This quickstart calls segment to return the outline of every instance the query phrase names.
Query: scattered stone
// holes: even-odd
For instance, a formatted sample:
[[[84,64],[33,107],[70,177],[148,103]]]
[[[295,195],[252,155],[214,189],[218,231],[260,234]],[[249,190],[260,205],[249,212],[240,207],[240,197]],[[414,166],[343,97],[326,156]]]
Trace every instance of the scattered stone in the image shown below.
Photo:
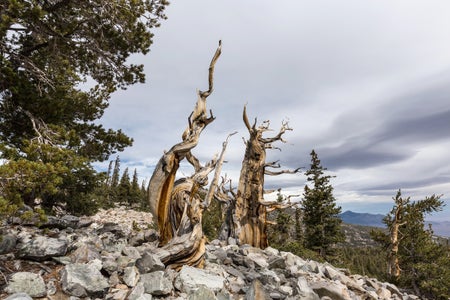
[[[141,258],[137,259],[136,261],[136,265],[138,269],[141,274],[148,273],[156,271],[161,271],[165,269],[165,266],[157,256],[152,254],[148,252],[144,252]]]
[[[62,229],[71,228],[75,229],[79,227],[79,224],[80,218],[72,215],[65,215],[61,217],[47,216],[47,221],[39,226],[41,227],[39,228],[55,228]]]
[[[421,298],[400,290],[394,285],[359,275],[351,275],[348,270],[310,260],[305,260],[291,253],[269,247],[263,250],[246,245],[238,246],[235,242],[228,246],[224,241],[214,240],[206,245],[204,270],[185,266],[179,271],[166,268],[157,255],[158,236],[156,231],[150,228],[151,222],[140,218],[142,213],[119,208],[103,211],[92,217],[63,216],[58,219],[50,218],[54,225],[47,224],[45,230],[35,226],[15,226],[10,224],[2,229],[3,240],[0,244],[0,265],[6,264],[2,269],[0,299],[29,300],[33,297],[51,300],[67,299],[72,300],[102,300],[146,300],[157,299],[180,300],[231,300],[240,299],[329,300],[388,299],[417,300]],[[19,270],[29,271],[32,277],[24,280],[39,292],[13,288],[16,281],[13,276],[21,276]]]
[[[155,272],[144,274],[142,274],[140,278],[140,282],[143,283],[145,292],[155,296],[162,296],[170,294],[173,288],[172,282],[168,279],[163,271],[155,271]]]
[[[214,292],[204,286],[200,286],[198,289],[191,291],[191,292],[188,297],[188,300],[217,300],[216,296],[215,296]]]
[[[73,252],[70,254],[72,264],[73,263],[86,263],[95,259],[101,259],[101,256],[99,252],[93,246],[88,244],[84,244]]]
[[[245,299],[248,300],[267,300],[271,299],[264,290],[262,283],[258,280],[254,280],[256,281],[253,281],[248,291],[247,291]]]
[[[67,241],[59,239],[42,236],[38,236],[24,244],[19,244],[19,257],[21,258],[39,261],[43,261],[55,256],[64,256],[67,251],[68,245]]]
[[[212,275],[207,273],[203,270],[192,267],[186,265],[183,266],[175,280],[174,284],[177,289],[182,292],[189,293],[193,290],[197,289],[201,286],[204,286],[213,291],[218,292],[224,288],[224,284],[225,278],[216,275]]]
[[[351,300],[347,287],[334,281],[329,282],[321,281],[319,282],[314,282],[311,286],[312,289],[321,297],[327,296],[335,300]]]
[[[24,293],[16,293],[11,295],[4,299],[7,300],[33,300],[28,294]]]
[[[92,263],[86,264],[82,264],[78,263],[65,266],[61,273],[61,282],[63,291],[71,295],[78,297],[85,297],[89,296],[100,297],[104,295],[109,288],[109,284],[106,278],[100,273],[101,265],[98,260],[94,260]]]
[[[0,234],[0,254],[4,254],[12,252],[16,246],[17,242],[17,237],[13,235],[9,234],[5,235],[1,235],[1,232]]]
[[[31,297],[44,297],[47,293],[46,286],[42,277],[38,274],[27,272],[18,272],[13,274],[5,290],[8,294],[21,293],[25,293]]]
[[[136,285],[139,280],[139,274],[138,269],[134,266],[130,267],[128,267],[124,269],[123,281],[127,286],[132,287],[136,286]]]

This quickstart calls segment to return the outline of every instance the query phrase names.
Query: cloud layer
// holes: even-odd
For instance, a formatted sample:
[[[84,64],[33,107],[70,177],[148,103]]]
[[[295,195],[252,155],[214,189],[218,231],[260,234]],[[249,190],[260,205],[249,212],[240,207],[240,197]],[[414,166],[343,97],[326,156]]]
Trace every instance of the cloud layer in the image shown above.
[[[287,168],[309,165],[309,152],[315,148],[324,166],[336,177],[333,182],[336,197],[344,209],[386,213],[392,198],[399,188],[416,200],[434,193],[450,197],[450,41],[450,19],[447,15],[450,5],[447,1],[378,1],[374,2],[348,1],[259,1],[257,5],[248,1],[194,1],[172,3],[167,12],[168,18],[155,33],[155,41],[149,56],[135,56],[132,61],[145,64],[148,83],[116,93],[102,121],[106,126],[121,128],[135,139],[135,145],[121,154],[122,167],[137,168],[141,177],[149,179],[156,163],[163,151],[179,141],[196,100],[195,90],[207,88],[207,68],[219,40],[223,39],[223,53],[216,66],[214,92],[208,99],[209,105],[217,119],[207,127],[195,152],[199,159],[205,161],[221,150],[221,144],[228,133],[238,130],[241,137],[248,136],[242,120],[242,108],[247,102],[249,119],[270,120],[275,134],[284,119],[295,129],[285,135],[288,143],[279,145],[283,151],[274,151],[269,156]],[[223,170],[237,181],[244,150],[241,138],[235,136],[230,143],[227,155],[228,162]],[[295,193],[302,191],[305,180],[303,174],[267,179],[270,187],[280,186]],[[436,217],[450,219],[449,209]],[[187,176],[192,171],[185,165],[182,170]]]

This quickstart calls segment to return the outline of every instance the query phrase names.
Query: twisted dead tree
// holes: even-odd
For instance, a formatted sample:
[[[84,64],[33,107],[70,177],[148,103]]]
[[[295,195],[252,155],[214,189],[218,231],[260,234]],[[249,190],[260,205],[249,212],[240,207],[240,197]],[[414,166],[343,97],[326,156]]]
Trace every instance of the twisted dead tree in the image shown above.
[[[204,128],[215,119],[211,111],[208,117],[206,106],[206,100],[213,90],[213,84],[214,66],[221,53],[221,41],[211,61],[209,68],[209,87],[207,91],[197,91],[198,97],[194,110],[188,118],[188,125],[182,135],[182,141],[175,145],[161,157],[153,173],[148,186],[148,197],[151,211],[156,218],[160,236],[158,254],[164,263],[175,268],[181,265],[186,264],[197,266],[201,266],[202,259],[204,252],[204,239],[201,227],[201,217],[204,205],[197,195],[198,189],[204,187],[207,183],[207,175],[214,170],[217,160],[215,159],[203,167],[198,160],[190,151],[197,146],[200,135]],[[193,165],[195,172],[193,176],[175,182],[176,173],[180,163],[184,158]]]
[[[284,208],[293,204],[289,203],[280,203],[276,201],[264,201],[264,181],[265,175],[270,175],[291,174],[296,173],[301,169],[274,171],[267,168],[278,168],[281,166],[276,162],[266,162],[266,149],[274,149],[273,143],[277,141],[285,142],[281,137],[286,131],[291,130],[287,122],[283,122],[279,133],[273,137],[269,138],[263,137],[263,133],[269,130],[270,121],[264,121],[258,128],[256,118],[253,125],[250,125],[246,111],[246,107],[244,107],[243,114],[243,120],[249,132],[250,136],[246,143],[246,149],[243,161],[236,195],[235,196],[235,209],[234,218],[238,221],[234,221],[234,230],[229,230],[229,232],[234,234],[240,244],[247,244],[264,249],[268,246],[267,231],[267,227],[268,223],[267,216],[268,211]]]

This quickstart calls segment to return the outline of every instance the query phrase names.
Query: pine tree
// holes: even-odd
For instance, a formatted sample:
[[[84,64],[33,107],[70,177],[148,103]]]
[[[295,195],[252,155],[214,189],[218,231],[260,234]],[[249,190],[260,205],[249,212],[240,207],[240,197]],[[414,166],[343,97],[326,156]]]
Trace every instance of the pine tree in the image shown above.
[[[341,220],[338,215],[341,211],[340,207],[336,205],[336,201],[333,195],[333,188],[330,183],[331,176],[323,174],[327,169],[321,166],[321,163],[315,151],[311,151],[311,162],[310,169],[306,171],[307,180],[311,187],[306,183],[304,190],[304,199],[302,203],[303,217],[303,223],[305,231],[304,236],[305,247],[318,252],[323,258],[332,253],[332,246],[344,240],[344,236],[341,230]]]
[[[446,247],[437,243],[433,239],[433,232],[431,228],[425,229],[425,215],[434,212],[442,210],[443,203],[440,196],[433,195],[422,200],[411,202],[410,197],[402,198],[400,189],[394,198],[394,205],[391,211],[383,220],[388,229],[388,233],[378,230],[371,233],[373,239],[381,244],[386,251],[389,264],[389,270],[388,274],[391,278],[404,287],[413,288],[417,294],[436,299],[447,299],[450,295],[450,252]]]
[[[128,58],[135,53],[147,54],[152,43],[152,30],[159,25],[161,19],[165,18],[164,9],[167,4],[165,0],[147,1],[30,1],[2,0],[0,23],[0,161],[0,178],[13,178],[1,184],[0,196],[13,205],[33,205],[36,198],[40,198],[42,207],[49,210],[54,206],[67,204],[67,209],[72,213],[87,213],[98,204],[94,191],[100,188],[104,174],[98,174],[92,166],[93,162],[107,160],[111,154],[121,151],[132,144],[132,140],[121,131],[105,128],[98,122],[107,107],[111,94],[130,85],[145,82],[143,65],[130,64]]]
[[[141,189],[138,182],[138,176],[137,171],[135,168],[134,171],[131,183],[130,193],[129,200],[129,204],[130,206],[134,206],[141,203],[142,199]]]
[[[140,209],[146,211],[150,210],[149,209],[149,205],[147,191],[147,185],[145,180],[143,180],[141,184],[140,193],[141,197],[140,204]]]
[[[130,204],[131,186],[128,168],[126,168],[123,173],[118,186],[117,187],[117,197],[116,201],[121,204]]]
[[[108,206],[112,206],[115,204],[114,203],[118,202],[118,187],[120,179],[120,159],[118,155],[114,161],[114,165],[111,177],[110,176],[108,191]]]

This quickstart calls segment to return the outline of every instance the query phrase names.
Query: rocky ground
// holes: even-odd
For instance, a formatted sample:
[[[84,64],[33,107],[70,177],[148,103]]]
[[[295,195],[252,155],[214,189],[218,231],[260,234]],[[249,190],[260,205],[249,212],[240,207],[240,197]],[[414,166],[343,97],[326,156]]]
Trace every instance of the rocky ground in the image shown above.
[[[399,290],[396,286],[359,275],[352,275],[331,265],[303,259],[287,252],[281,252],[270,247],[264,250],[248,246],[226,245],[216,239],[207,245],[205,269],[198,269],[187,266],[178,271],[166,269],[154,252],[157,242],[157,234],[151,225],[152,219],[151,214],[119,208],[102,212],[92,217],[65,216],[58,218],[50,217],[48,222],[39,227],[21,224],[3,226],[3,238],[0,244],[0,299],[109,299],[113,300],[178,299],[204,300],[245,299],[336,299],[340,300],[361,299],[420,299]]]

